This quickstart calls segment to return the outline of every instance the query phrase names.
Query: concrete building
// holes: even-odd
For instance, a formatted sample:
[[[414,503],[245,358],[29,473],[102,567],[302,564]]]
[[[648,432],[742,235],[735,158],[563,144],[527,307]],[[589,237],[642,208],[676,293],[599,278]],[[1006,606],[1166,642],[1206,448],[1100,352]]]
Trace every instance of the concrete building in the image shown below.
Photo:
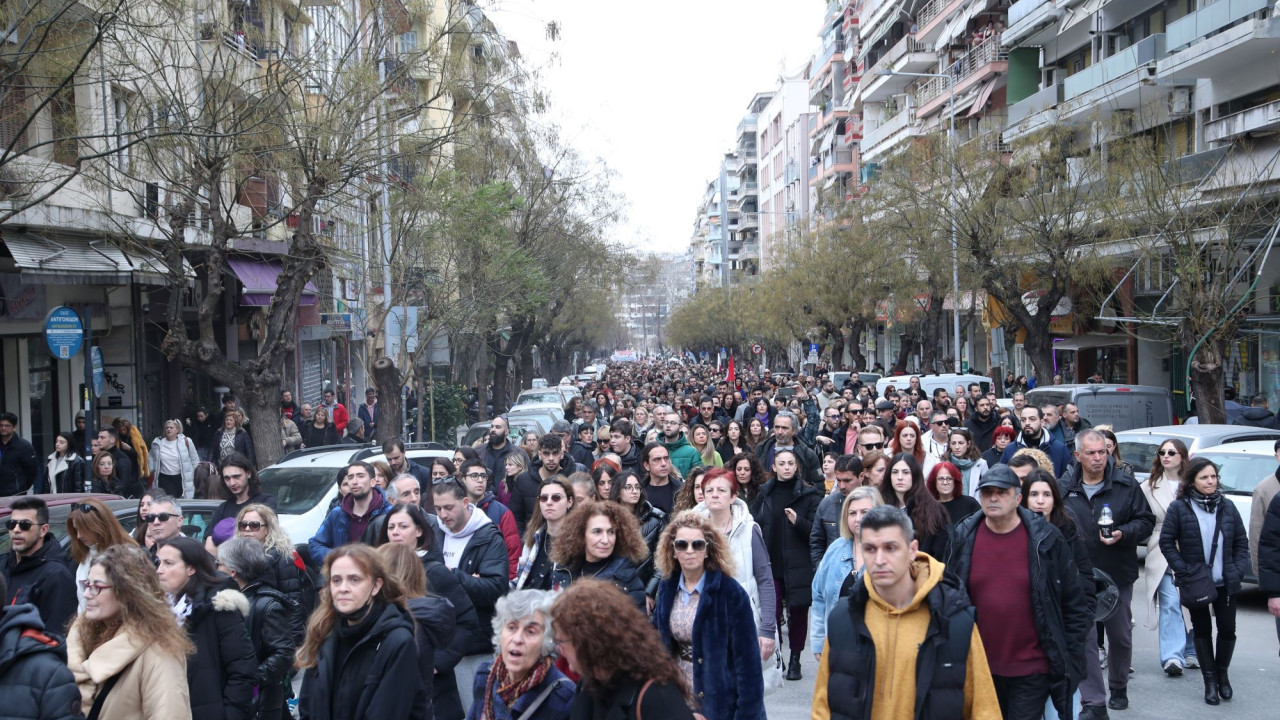
[[[772,248],[777,243],[783,242],[808,220],[811,206],[808,179],[805,174],[810,150],[810,131],[813,118],[808,98],[808,83],[805,78],[807,68],[791,74],[782,74],[771,99],[761,110],[757,124],[759,196],[759,245],[744,241],[742,252],[744,258],[758,257],[761,270],[767,272],[770,266]]]

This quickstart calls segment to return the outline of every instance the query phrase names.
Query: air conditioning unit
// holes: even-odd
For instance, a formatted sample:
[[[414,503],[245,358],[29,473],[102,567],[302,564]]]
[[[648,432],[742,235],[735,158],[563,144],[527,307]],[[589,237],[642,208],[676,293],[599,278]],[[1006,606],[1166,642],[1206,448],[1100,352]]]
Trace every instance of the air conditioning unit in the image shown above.
[[[1192,88],[1174,88],[1169,98],[1169,111],[1172,118],[1182,118],[1192,113]]]

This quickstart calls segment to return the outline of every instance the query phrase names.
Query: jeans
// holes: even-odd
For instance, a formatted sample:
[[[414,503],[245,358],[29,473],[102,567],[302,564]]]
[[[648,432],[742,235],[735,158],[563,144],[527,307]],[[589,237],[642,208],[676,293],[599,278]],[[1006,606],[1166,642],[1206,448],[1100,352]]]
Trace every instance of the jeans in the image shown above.
[[[1166,571],[1158,586],[1157,599],[1159,608],[1158,616],[1159,649],[1161,667],[1170,660],[1177,660],[1179,664],[1185,664],[1186,650],[1191,643],[1189,633],[1184,622],[1178,589],[1174,583],[1171,571]]]
[[[993,682],[1003,720],[1038,720],[1043,715],[1046,700],[1049,698],[1052,685],[1050,674],[1035,674],[1020,677],[993,676]]]
[[[1126,691],[1132,659],[1132,644],[1131,609],[1133,585],[1118,585],[1119,600],[1116,610],[1105,622],[1105,633],[1109,648],[1109,656],[1107,684],[1113,693]],[[1086,644],[1086,676],[1080,687],[1083,705],[1105,706],[1107,697],[1100,663],[1095,651],[1090,655],[1096,643],[1096,629],[1090,631]]]

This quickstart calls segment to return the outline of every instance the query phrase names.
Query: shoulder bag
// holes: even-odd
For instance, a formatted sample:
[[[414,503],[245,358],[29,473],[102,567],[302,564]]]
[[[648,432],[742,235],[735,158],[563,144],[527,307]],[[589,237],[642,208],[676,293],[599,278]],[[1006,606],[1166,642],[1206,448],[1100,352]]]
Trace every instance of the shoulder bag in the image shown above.
[[[1220,505],[1215,517],[1215,525],[1209,558],[1207,562],[1202,562],[1191,565],[1185,573],[1175,573],[1174,581],[1179,591],[1181,605],[1188,608],[1201,608],[1212,604],[1217,598],[1217,589],[1212,577],[1212,566],[1215,560],[1221,533],[1222,510]],[[1191,502],[1186,499],[1187,506],[1191,509]]]

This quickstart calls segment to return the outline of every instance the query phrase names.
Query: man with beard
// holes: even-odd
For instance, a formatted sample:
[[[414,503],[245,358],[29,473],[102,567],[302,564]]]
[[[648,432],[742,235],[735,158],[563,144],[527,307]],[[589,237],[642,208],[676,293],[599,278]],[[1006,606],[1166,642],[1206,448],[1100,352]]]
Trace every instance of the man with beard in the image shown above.
[[[371,522],[376,518],[390,512],[392,505],[386,501],[382,489],[373,486],[374,468],[366,462],[358,461],[348,465],[342,472],[350,491],[338,506],[329,512],[314,536],[310,540],[308,545],[312,561],[318,566],[323,564],[325,558],[333,549],[352,542],[360,542]]]
[[[492,483],[494,478],[505,477],[505,470],[506,458],[517,449],[508,439],[509,429],[509,422],[504,417],[495,417],[492,421],[486,444],[478,449],[479,458],[484,464],[491,482],[490,490],[493,490]]]
[[[1065,445],[1069,447],[1074,443],[1075,433],[1072,429],[1068,428],[1062,420],[1058,406],[1053,403],[1047,403],[1041,406],[1043,419],[1043,430]]]
[[[402,474],[410,474],[419,481],[421,505],[428,514],[434,514],[431,494],[428,490],[432,485],[430,470],[406,458],[404,442],[398,438],[393,438],[382,443],[382,450],[386,460],[392,471],[392,478]],[[505,464],[502,470],[505,477]]]
[[[1022,431],[1017,440],[1007,446],[999,462],[1007,464],[1017,451],[1025,447],[1039,448],[1049,457],[1054,466],[1053,471],[1056,477],[1061,477],[1072,460],[1072,453],[1063,443],[1058,441],[1042,427],[1043,415],[1040,408],[1033,406],[1025,406],[1020,413]]]
[[[556,435],[548,434],[538,439],[538,465],[530,467],[516,478],[514,485],[510,490],[510,509],[514,515],[520,535],[523,536],[538,501],[538,495],[543,484],[556,475],[568,476],[565,468],[566,454],[563,442]],[[568,457],[568,463],[573,464],[572,459]]]
[[[995,429],[999,424],[999,418],[993,411],[993,405],[992,400],[984,396],[977,398],[974,402],[975,411],[966,422],[966,426],[973,436],[975,444],[980,452],[986,452],[994,443],[993,436]]]
[[[18,497],[11,506],[11,513],[6,523],[9,532],[10,552],[0,555],[0,575],[8,584],[9,593],[0,597],[5,605],[32,604],[39,612],[41,619],[51,628],[61,629],[76,612],[77,602],[75,590],[74,567],[55,535],[50,532],[48,505],[40,497]]]
[[[821,462],[815,453],[802,442],[798,441],[795,434],[798,423],[796,416],[788,411],[783,411],[775,417],[772,436],[761,443],[755,450],[756,456],[765,467],[772,467],[775,454],[780,451],[789,450],[795,454],[798,465],[798,476],[805,484],[814,485],[822,481]]]
[[[661,442],[653,442],[643,447],[641,456],[644,474],[646,493],[649,503],[670,516],[675,498],[683,486],[683,479],[674,475],[670,453]]]
[[[642,445],[633,439],[633,426],[631,421],[625,418],[619,418],[612,422],[609,429],[609,451],[618,454],[621,461],[621,469],[625,471],[629,470],[641,474],[643,470],[641,463]]]
[[[681,430],[680,413],[674,411],[661,418],[661,435],[659,439],[669,452],[672,466],[681,478],[687,477],[692,468],[702,466],[702,459],[697,450],[691,446]]]
[[[859,427],[856,414],[847,415],[848,422],[841,424],[842,412],[840,408],[833,405],[823,411],[823,427],[816,433],[814,450],[825,456],[834,453],[837,457],[853,453],[856,446]]]

